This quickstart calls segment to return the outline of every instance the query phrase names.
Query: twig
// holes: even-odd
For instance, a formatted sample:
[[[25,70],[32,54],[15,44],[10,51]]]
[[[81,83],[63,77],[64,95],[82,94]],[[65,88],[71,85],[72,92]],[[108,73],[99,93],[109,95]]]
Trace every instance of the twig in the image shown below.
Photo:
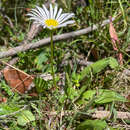
[[[37,24],[36,23],[32,23],[30,30],[27,34],[26,42],[27,40],[27,42],[24,43],[26,43],[29,41],[32,41],[35,36],[37,36],[37,34],[41,31],[42,27],[41,26],[37,26]]]
[[[100,118],[110,117],[111,114],[110,111],[96,111],[92,116],[93,118],[97,118],[102,119]],[[128,112],[123,112],[117,111],[117,115],[116,118],[119,119],[130,119],[130,113]]]
[[[87,113],[85,114],[84,112],[84,115],[91,116],[93,118],[103,119],[104,118],[110,118],[111,114],[110,111],[95,111],[95,112],[91,114]],[[117,111],[117,115],[116,118],[119,119],[130,119],[130,113],[128,112],[123,112]],[[69,114],[73,114],[73,112],[71,111],[63,111],[61,112],[62,116],[65,116]],[[58,112],[46,112],[47,114],[53,116],[57,115]]]
[[[87,66],[93,64],[95,62],[89,61],[84,60],[76,59],[78,63],[79,64],[83,66]]]
[[[50,38],[47,38],[43,39],[37,42],[28,44],[26,46],[25,44],[17,47],[12,48],[7,51],[4,51],[0,53],[0,58],[2,58],[15,55],[19,52],[22,52],[27,51],[27,50],[36,48],[47,45],[50,43]],[[97,25],[94,25],[90,27],[76,31],[68,33],[66,33],[59,35],[54,36],[54,37],[53,41],[64,40],[69,38],[73,38],[81,35],[86,34],[97,29],[98,29],[99,25],[100,24],[95,24]],[[110,21],[109,19],[105,20],[104,20],[100,26],[102,27],[111,22]],[[114,18],[112,18],[112,21],[116,19]]]

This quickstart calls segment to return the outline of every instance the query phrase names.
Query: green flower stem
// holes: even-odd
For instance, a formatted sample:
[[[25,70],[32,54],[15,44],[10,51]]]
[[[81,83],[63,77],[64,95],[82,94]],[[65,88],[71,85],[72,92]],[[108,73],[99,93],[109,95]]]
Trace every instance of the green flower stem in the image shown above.
[[[53,29],[51,32],[51,62],[52,74],[53,80],[53,84],[56,88],[55,76],[53,62],[54,64],[54,50],[53,37]]]

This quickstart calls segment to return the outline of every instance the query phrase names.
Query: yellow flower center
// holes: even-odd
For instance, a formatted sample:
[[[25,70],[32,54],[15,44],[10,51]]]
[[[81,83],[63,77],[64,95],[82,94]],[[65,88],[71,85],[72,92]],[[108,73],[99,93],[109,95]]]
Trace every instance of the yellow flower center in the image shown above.
[[[57,27],[59,23],[58,22],[57,20],[53,19],[49,19],[45,21],[46,26],[51,27]]]

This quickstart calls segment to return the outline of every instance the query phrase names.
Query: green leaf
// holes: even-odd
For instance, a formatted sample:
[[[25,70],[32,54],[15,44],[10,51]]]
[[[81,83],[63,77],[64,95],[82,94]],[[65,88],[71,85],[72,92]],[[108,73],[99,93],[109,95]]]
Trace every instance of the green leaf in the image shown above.
[[[130,48],[128,47],[130,43],[130,28],[129,26],[128,31],[126,35],[126,43],[125,41],[122,47],[122,48],[124,51],[127,47]]]
[[[0,105],[0,115],[8,115],[19,110],[20,108],[13,104],[8,105],[8,104],[3,103],[1,104]]]
[[[96,104],[102,104],[111,102],[116,101],[126,102],[125,101],[127,100],[125,98],[116,92],[109,90],[100,90],[99,93],[99,95],[95,101]]]
[[[33,82],[34,82],[36,89],[37,92],[40,93],[44,92],[47,87],[47,81],[46,81],[40,77],[36,77]]]
[[[43,53],[41,53],[37,56],[35,60],[35,63],[37,66],[36,65],[37,69],[42,69],[43,67],[43,62],[46,62],[48,60],[47,53],[41,52]]]
[[[98,91],[98,95],[96,96],[95,103],[98,104],[103,104],[115,101],[120,101],[124,102],[127,100],[125,98],[116,92],[112,91],[113,90],[99,89]],[[96,95],[97,91],[95,90],[89,90],[85,92],[84,92],[81,100],[83,100],[79,102],[82,103],[82,101],[87,103],[90,99],[91,100],[94,95]]]
[[[68,98],[72,100],[76,97],[78,96],[78,94],[76,90],[74,88],[70,87],[67,89]]]
[[[73,88],[72,83],[69,77],[68,73],[66,73],[67,87],[67,88],[66,92],[69,99],[73,100],[74,98],[78,96],[78,94],[77,90]]]
[[[59,103],[63,104],[67,98],[67,95],[65,93],[63,96],[62,94],[59,98]]]
[[[92,74],[93,74],[93,75],[98,73],[102,71],[103,69],[109,65],[111,65],[109,66],[113,69],[117,67],[118,66],[118,62],[116,61],[117,60],[111,57],[109,57],[104,59],[103,59],[96,62],[90,65],[82,70],[79,75],[80,75],[80,81],[87,77],[89,78]]]
[[[14,94],[11,89],[5,82],[6,81],[1,81],[0,85],[3,90],[10,96],[13,96]]]
[[[109,64],[112,69],[116,69],[114,68],[118,67],[119,64],[118,64],[117,60],[111,57],[109,59]]]
[[[107,123],[105,121],[99,120],[87,120],[81,123],[80,124],[76,129],[77,130],[103,130],[107,127]]]
[[[18,116],[17,119],[18,125],[23,126],[24,126],[28,123],[32,121],[35,121],[35,117],[34,116],[30,111],[26,110],[22,111]]]

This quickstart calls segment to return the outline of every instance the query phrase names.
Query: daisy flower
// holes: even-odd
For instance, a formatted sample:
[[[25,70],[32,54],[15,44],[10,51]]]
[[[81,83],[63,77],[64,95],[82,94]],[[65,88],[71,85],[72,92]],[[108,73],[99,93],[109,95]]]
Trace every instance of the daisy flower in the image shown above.
[[[72,24],[76,21],[72,20],[68,20],[74,16],[74,13],[62,13],[62,9],[60,8],[58,11],[58,7],[57,5],[53,8],[52,4],[50,4],[50,8],[49,10],[44,6],[46,5],[42,5],[42,7],[36,6],[36,9],[32,9],[27,15],[31,17],[29,18],[39,25],[43,26],[43,28],[49,28],[50,30],[54,30],[52,29],[63,27],[69,25],[67,24]]]

